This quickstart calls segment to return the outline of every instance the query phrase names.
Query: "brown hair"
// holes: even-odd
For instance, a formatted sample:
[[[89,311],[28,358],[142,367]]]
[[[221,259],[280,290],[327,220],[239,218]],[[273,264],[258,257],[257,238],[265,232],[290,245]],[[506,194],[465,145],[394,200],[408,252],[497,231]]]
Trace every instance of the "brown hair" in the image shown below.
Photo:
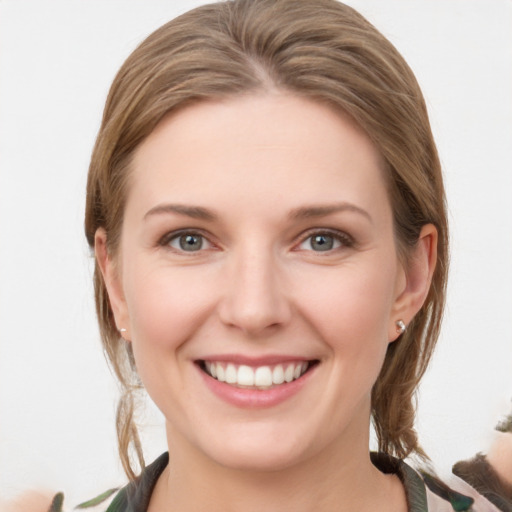
[[[108,251],[115,255],[120,235],[130,162],[136,149],[166,115],[190,103],[274,88],[327,103],[346,112],[364,129],[381,153],[386,163],[390,197],[393,208],[397,245],[404,258],[416,243],[422,226],[433,222],[439,233],[437,264],[426,302],[399,340],[389,346],[384,365],[372,392],[372,415],[381,451],[404,457],[413,452],[423,455],[414,430],[414,393],[427,366],[438,336],[444,304],[447,273],[447,226],[444,192],[439,160],[431,132],[425,103],[413,73],[393,45],[364,18],[351,8],[334,0],[234,0],[199,7],[171,21],[154,32],[129,56],[114,80],[105,107],[102,123],[93,152],[88,176],[85,229],[88,242],[93,248],[95,231],[101,227],[106,230]],[[120,340],[101,273],[96,265],[94,280],[100,331],[106,353],[123,388],[117,419],[119,448],[125,470],[132,479],[134,474],[128,455],[132,442],[143,466],[142,452],[133,420],[134,392],[139,386],[130,345]]]

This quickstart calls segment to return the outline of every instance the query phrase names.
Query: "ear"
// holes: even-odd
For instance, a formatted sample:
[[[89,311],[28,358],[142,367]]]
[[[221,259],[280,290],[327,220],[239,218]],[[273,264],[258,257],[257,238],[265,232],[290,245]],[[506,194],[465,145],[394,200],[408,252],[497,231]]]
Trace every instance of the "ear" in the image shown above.
[[[433,274],[435,269],[437,258],[437,251],[438,233],[436,227],[430,223],[422,227],[417,244],[413,249],[403,269],[403,275],[404,279],[400,279],[401,283],[396,296],[390,321],[388,340],[395,341],[401,333],[397,328],[396,322],[402,320],[407,326],[421,308],[429,292]]]
[[[106,231],[102,228],[98,228],[95,234],[95,242],[94,247],[96,260],[101,271],[108,295],[111,307],[113,312],[116,325],[121,335],[125,340],[130,341],[128,309],[126,303],[120,278],[118,262],[114,260],[111,254],[109,254],[107,247],[107,236]]]

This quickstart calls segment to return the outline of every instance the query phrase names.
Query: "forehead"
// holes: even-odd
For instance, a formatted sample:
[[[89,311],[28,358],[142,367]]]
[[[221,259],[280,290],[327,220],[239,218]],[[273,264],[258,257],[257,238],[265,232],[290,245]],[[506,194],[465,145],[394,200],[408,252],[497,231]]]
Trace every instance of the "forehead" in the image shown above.
[[[287,205],[291,208],[305,202],[357,201],[368,208],[379,198],[386,196],[383,162],[379,153],[366,134],[346,115],[328,106],[309,99],[281,93],[237,97],[224,101],[203,102],[185,108],[165,118],[137,150],[134,157],[128,203],[135,197],[146,206],[164,201],[199,201],[207,206],[219,206],[235,196],[239,202],[238,206],[250,206],[263,201],[266,206],[272,204]]]

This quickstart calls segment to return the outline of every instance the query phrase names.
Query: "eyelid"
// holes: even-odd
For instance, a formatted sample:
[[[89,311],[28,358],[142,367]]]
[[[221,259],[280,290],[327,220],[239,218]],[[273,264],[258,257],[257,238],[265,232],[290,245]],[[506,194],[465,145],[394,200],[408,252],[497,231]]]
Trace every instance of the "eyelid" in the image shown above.
[[[330,236],[334,238],[340,242],[341,246],[324,252],[327,254],[343,248],[349,248],[355,246],[355,241],[353,237],[347,233],[336,229],[328,228],[312,228],[304,232],[300,235],[298,243],[295,246],[295,250],[301,250],[299,246],[303,244],[307,240],[312,237],[316,235],[326,235]],[[313,252],[317,252],[321,255],[321,251],[310,251]]]
[[[173,231],[168,232],[158,239],[158,245],[173,251],[179,254],[193,255],[194,253],[196,254],[216,247],[216,244],[210,239],[212,238],[210,234],[206,233],[201,229],[193,228],[184,228]],[[171,246],[170,243],[174,240],[184,235],[201,236],[208,245],[208,247],[202,248],[197,251],[187,251],[176,248]]]
[[[220,247],[212,239],[212,235],[199,228],[184,228],[172,231],[166,233],[158,239],[158,245],[181,254],[193,255],[213,248],[214,249]],[[340,242],[341,246],[324,252],[331,253],[339,249],[353,247],[356,243],[353,237],[344,231],[330,228],[312,228],[300,234],[297,238],[298,240],[293,250],[301,250],[299,246],[305,242],[309,238],[316,235],[326,235],[331,236]],[[202,237],[209,246],[196,251],[185,251],[170,246],[170,242],[179,237],[186,234]],[[310,251],[319,253],[322,251]]]

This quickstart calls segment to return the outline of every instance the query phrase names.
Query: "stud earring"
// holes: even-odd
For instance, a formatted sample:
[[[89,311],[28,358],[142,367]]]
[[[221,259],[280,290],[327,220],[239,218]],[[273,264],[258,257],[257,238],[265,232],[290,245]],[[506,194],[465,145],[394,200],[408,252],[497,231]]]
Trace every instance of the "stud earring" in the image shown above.
[[[124,328],[120,328],[119,331],[120,333],[124,333],[128,331]]]
[[[396,330],[397,334],[401,335],[402,334],[406,331],[406,326],[402,319],[396,321],[395,326],[396,324]]]

